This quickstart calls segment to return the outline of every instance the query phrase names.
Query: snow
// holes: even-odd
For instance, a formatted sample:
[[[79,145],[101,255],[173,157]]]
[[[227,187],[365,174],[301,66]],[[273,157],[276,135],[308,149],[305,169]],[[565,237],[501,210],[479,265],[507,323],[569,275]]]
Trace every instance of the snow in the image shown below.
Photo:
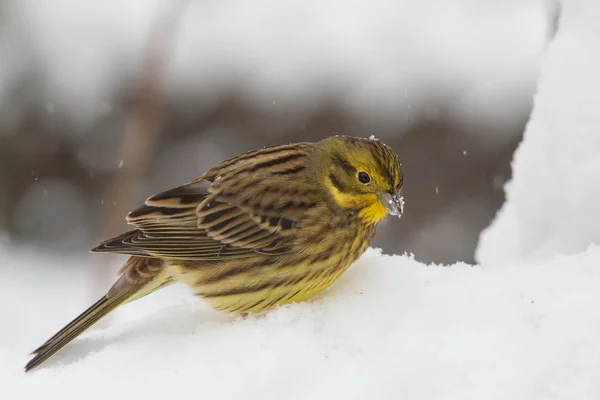
[[[243,319],[213,311],[200,299],[190,296],[185,286],[174,286],[118,310],[115,318],[83,335],[42,368],[27,374],[21,370],[32,350],[92,301],[83,297],[87,288],[81,275],[84,268],[68,269],[78,273],[58,274],[47,268],[55,263],[67,269],[85,261],[59,255],[39,256],[13,251],[1,267],[3,282],[10,282],[7,295],[15,301],[1,303],[4,328],[0,337],[0,375],[5,395],[12,399],[60,398],[65,399],[101,399],[132,396],[151,399],[188,397],[230,399],[327,399],[338,398],[361,399],[597,399],[600,394],[600,315],[596,310],[600,300],[600,247],[592,247],[584,252],[526,266],[492,269],[458,263],[451,266],[427,266],[407,256],[388,256],[372,248],[329,290],[313,301],[292,305]],[[46,263],[33,274],[23,264],[39,265],[42,256]]]
[[[558,253],[570,253],[583,250],[592,242],[600,242],[600,215],[598,208],[600,201],[600,100],[600,54],[596,51],[600,46],[600,3],[595,0],[565,1],[557,35],[549,46],[543,65],[533,109],[523,140],[516,153],[512,164],[513,178],[506,188],[507,200],[489,228],[482,234],[476,256],[479,262],[489,265],[507,264],[547,259]]]

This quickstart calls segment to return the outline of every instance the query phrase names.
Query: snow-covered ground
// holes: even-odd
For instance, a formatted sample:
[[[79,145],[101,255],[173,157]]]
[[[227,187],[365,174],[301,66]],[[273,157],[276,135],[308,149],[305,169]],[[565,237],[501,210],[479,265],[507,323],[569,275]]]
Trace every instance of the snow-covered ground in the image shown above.
[[[4,395],[11,399],[106,399],[114,396],[139,398],[190,397],[217,399],[333,399],[337,398],[364,399],[597,399],[600,394],[600,277],[600,248],[594,247],[582,254],[560,257],[545,263],[502,269],[489,269],[458,264],[449,267],[424,265],[408,257],[383,255],[377,250],[369,250],[330,291],[314,301],[296,304],[243,320],[212,311],[199,299],[189,297],[183,287],[165,291],[124,308],[117,318],[83,336],[41,369],[27,375],[21,370],[29,352],[85,306],[81,281],[74,277],[61,283],[40,271],[37,276],[13,273],[21,267],[21,260],[9,258],[5,270],[12,271],[10,304],[2,303],[3,329],[9,328],[0,348],[0,370]],[[48,280],[42,291],[27,291],[28,284]]]

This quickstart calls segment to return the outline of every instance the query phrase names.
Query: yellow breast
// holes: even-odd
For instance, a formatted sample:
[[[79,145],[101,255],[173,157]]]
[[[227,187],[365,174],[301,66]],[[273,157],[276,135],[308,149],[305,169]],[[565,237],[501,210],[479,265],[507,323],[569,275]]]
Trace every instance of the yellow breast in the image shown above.
[[[324,291],[338,279],[368,246],[367,240],[357,240],[346,248],[344,252],[333,254],[325,259],[309,263],[304,262],[285,266],[272,262],[254,266],[248,270],[245,260],[228,261],[226,265],[215,265],[210,268],[193,267],[180,261],[169,264],[174,277],[192,287],[196,294],[206,299],[214,308],[230,312],[259,312],[280,305],[307,300]]]

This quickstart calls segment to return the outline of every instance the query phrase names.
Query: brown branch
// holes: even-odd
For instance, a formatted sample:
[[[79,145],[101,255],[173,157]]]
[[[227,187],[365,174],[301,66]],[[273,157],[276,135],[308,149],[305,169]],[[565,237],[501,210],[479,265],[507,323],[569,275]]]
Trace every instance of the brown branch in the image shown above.
[[[140,183],[154,156],[159,134],[159,127],[162,121],[163,113],[162,101],[164,96],[166,75],[168,70],[171,49],[175,40],[179,20],[189,0],[181,0],[170,3],[166,10],[159,10],[150,31],[145,55],[140,68],[140,78],[135,89],[135,96],[128,114],[120,150],[122,163],[109,186],[105,198],[109,206],[104,217],[101,232],[102,240],[117,234],[124,229],[124,217],[134,206],[140,192]],[[97,255],[97,266],[92,276],[93,292],[106,290],[111,278],[106,265],[108,257]]]

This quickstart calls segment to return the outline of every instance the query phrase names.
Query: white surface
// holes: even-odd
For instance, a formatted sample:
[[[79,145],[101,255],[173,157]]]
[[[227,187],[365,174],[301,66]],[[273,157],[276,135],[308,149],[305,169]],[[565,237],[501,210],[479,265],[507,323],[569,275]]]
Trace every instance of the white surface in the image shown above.
[[[10,254],[0,270],[10,283],[9,302],[2,302],[3,327],[0,345],[0,377],[5,398],[22,399],[60,398],[65,400],[121,398],[292,399],[512,399],[600,399],[600,265],[600,248],[595,247],[582,254],[562,257],[546,263],[500,269],[485,269],[459,264],[450,267],[428,266],[406,257],[381,255],[378,250],[369,250],[330,291],[313,301],[292,305],[243,320],[212,311],[199,299],[187,297],[185,288],[168,289],[117,311],[118,317],[82,336],[42,368],[26,375],[22,370],[29,352],[88,305],[81,296],[87,289],[79,276],[71,274],[51,275],[39,267],[35,276],[23,273],[19,266],[36,261],[34,257]],[[69,266],[77,261],[53,257],[45,261]]]
[[[600,54],[597,50],[600,46],[600,3],[596,0],[564,1],[563,12],[558,33],[548,49],[543,65],[533,111],[522,142],[516,152],[512,166],[514,179],[506,187],[507,200],[490,227],[482,234],[476,256],[479,262],[487,265],[506,264],[546,259],[557,253],[569,253],[584,250],[592,241],[600,244]]]

